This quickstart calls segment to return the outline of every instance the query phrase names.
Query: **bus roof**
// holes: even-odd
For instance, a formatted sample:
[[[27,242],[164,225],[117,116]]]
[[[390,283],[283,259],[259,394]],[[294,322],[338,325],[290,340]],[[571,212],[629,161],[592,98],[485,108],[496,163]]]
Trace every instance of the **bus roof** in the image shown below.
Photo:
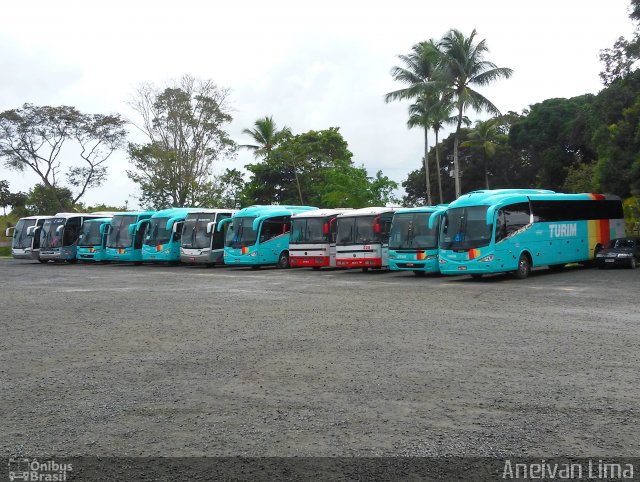
[[[34,215],[32,216],[27,216],[19,218],[19,220],[31,220],[46,219],[54,217],[55,216],[49,215]]]
[[[125,212],[120,212],[114,213],[114,216],[132,216],[149,215],[149,216],[153,215],[156,211],[127,211]]]
[[[166,217],[171,218],[184,216],[185,218],[188,213],[193,212],[199,212],[199,208],[169,208],[167,209],[160,210],[153,213],[152,218],[164,218]]]
[[[532,200],[553,200],[560,201],[564,200],[568,201],[573,200],[595,200],[599,199],[618,200],[618,196],[586,193],[575,194],[557,193],[553,191],[540,189],[501,189],[499,190],[488,190],[476,191],[463,195],[450,204],[449,208],[465,207],[470,206],[483,205],[492,206],[490,205],[503,204],[511,199],[515,202],[526,202],[527,199]]]
[[[254,205],[242,209],[235,213],[233,217],[257,217],[268,216],[293,215],[301,212],[315,210],[319,208],[308,206],[278,205]]]
[[[110,223],[112,220],[112,218],[93,218],[85,221],[84,223]]]
[[[231,214],[238,212],[238,210],[236,209],[214,208],[194,208],[194,211],[191,211],[189,214],[213,213],[221,213],[219,212],[228,213],[233,213]]]
[[[356,209],[339,214],[339,218],[348,217],[365,216],[372,215],[376,215],[386,213],[392,213],[396,211],[396,208],[382,207],[365,207],[367,208]]]
[[[400,208],[395,211],[394,214],[420,213],[424,212],[425,213],[432,213],[443,209],[447,206],[441,205],[437,206],[425,206],[409,208]]]
[[[297,213],[292,216],[294,218],[303,218],[322,217],[326,217],[330,216],[337,215],[347,212],[351,212],[354,210],[351,208],[345,208],[327,209],[323,209],[321,208],[319,209]]]
[[[111,217],[111,213],[105,214],[107,213],[77,213],[62,212],[55,214],[55,216],[48,216],[51,218],[64,218],[68,219],[74,217],[85,217],[94,218],[107,217]]]

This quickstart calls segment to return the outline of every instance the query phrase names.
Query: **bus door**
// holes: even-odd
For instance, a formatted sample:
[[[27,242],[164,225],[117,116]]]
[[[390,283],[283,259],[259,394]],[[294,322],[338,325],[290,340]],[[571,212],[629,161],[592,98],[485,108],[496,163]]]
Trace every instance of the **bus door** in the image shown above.
[[[213,225],[211,231],[211,246],[210,246],[212,250],[220,250],[224,249],[224,245],[226,234],[229,224],[230,223],[225,223],[222,230],[218,231],[215,227],[222,219],[230,218],[232,213],[218,213],[216,217]]]
[[[375,218],[374,230],[376,237],[379,237],[381,245],[381,252],[382,266],[384,267],[388,266],[389,252],[389,245],[390,229],[393,216],[393,212],[389,213],[384,213]]]

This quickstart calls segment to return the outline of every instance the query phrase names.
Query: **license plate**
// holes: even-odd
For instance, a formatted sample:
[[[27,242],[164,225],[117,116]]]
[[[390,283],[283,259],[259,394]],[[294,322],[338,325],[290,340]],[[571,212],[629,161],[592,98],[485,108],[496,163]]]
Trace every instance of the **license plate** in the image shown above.
[[[406,263],[406,266],[409,267],[413,267],[414,265],[414,263]]]
[[[463,271],[467,270],[467,267],[465,266],[458,266],[458,270]]]
[[[610,263],[612,263],[616,261],[613,259],[606,259],[605,262]]]

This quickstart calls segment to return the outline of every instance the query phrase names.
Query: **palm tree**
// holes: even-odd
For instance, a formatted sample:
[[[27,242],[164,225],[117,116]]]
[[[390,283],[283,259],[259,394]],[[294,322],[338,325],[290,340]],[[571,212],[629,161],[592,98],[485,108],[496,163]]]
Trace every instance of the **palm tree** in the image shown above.
[[[254,156],[257,158],[263,157],[269,161],[270,154],[273,149],[284,140],[292,136],[291,128],[285,126],[280,130],[278,130],[272,116],[266,116],[255,121],[254,125],[255,129],[245,129],[241,132],[252,137],[254,144],[250,144],[240,145],[239,147],[249,149],[254,151]]]
[[[501,115],[496,106],[480,93],[472,88],[476,86],[485,86],[500,78],[510,78],[513,72],[511,68],[499,68],[494,63],[484,60],[484,56],[489,51],[485,40],[474,43],[477,33],[475,28],[469,37],[465,37],[460,31],[452,29],[441,39],[438,45],[439,50],[442,54],[442,60],[439,71],[441,85],[446,87],[456,105],[457,113],[456,129],[454,139],[454,169],[456,198],[461,195],[458,152],[460,141],[460,131],[465,110],[469,107],[478,112],[485,111],[494,115]]]
[[[485,121],[476,121],[475,127],[468,135],[469,140],[460,144],[461,147],[470,147],[479,149],[482,153],[482,157],[484,169],[485,181],[485,188],[490,190],[489,175],[489,160],[493,158],[495,154],[497,144],[505,142],[507,137],[505,134],[501,133],[499,129],[500,123],[500,118],[496,117]]]
[[[409,127],[421,126],[424,130],[424,158],[426,189],[426,201],[428,205],[432,205],[428,159],[428,132],[430,128],[430,119],[427,114],[431,108],[429,104],[433,99],[435,86],[433,82],[440,55],[437,45],[432,39],[414,45],[410,54],[397,56],[404,63],[403,67],[394,66],[391,71],[391,75],[395,80],[407,85],[407,87],[385,94],[385,103],[397,100],[413,99],[417,101],[409,109],[410,115],[408,123]]]

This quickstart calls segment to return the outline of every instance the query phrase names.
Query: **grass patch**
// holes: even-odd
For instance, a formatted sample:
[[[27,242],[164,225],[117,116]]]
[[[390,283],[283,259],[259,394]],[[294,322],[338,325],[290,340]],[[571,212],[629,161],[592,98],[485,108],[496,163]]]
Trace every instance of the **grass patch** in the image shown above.
[[[0,247],[0,257],[7,256],[11,256],[11,247]]]

